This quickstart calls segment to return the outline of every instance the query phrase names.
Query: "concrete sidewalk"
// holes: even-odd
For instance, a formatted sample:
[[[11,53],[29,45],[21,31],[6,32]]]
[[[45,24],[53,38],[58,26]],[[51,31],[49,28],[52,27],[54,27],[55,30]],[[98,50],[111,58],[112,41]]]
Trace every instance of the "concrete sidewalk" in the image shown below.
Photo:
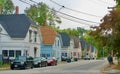
[[[110,66],[107,62],[105,65],[102,71],[103,73],[104,74],[120,74],[120,70],[115,69],[117,62],[118,61],[114,60],[114,63],[116,63]]]

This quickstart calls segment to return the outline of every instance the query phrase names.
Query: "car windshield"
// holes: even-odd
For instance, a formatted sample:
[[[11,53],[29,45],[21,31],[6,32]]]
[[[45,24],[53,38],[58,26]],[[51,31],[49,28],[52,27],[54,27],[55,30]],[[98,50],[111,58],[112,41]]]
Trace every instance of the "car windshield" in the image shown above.
[[[14,61],[20,60],[21,61],[25,61],[26,59],[26,57],[24,56],[18,56],[20,57],[16,57]]]
[[[37,57],[33,59],[35,60],[33,61],[36,61],[41,60],[39,59],[41,58]]]

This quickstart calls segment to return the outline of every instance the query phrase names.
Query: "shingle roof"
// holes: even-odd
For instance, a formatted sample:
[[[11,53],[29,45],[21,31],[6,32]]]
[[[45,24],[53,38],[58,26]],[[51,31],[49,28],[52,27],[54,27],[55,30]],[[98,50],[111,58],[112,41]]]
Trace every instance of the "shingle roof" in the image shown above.
[[[70,36],[66,33],[62,32],[64,33],[60,33],[62,39],[63,45],[64,46],[70,46]]]
[[[47,45],[51,45],[54,44],[55,39],[57,35],[57,33],[52,27],[48,26],[41,26],[40,28],[42,36],[43,43]]]
[[[6,15],[0,15],[0,23],[7,32],[10,37],[13,38],[25,38],[26,35],[28,31],[30,25],[34,25],[36,24],[32,22],[34,21],[32,21],[24,14],[10,14]]]

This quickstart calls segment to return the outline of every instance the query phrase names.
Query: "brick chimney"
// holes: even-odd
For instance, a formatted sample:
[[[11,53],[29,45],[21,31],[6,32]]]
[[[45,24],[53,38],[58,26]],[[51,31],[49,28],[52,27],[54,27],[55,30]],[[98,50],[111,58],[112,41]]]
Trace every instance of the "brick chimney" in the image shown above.
[[[17,5],[15,9],[15,14],[19,14],[19,7]]]
[[[0,3],[0,14],[2,14],[2,5]]]

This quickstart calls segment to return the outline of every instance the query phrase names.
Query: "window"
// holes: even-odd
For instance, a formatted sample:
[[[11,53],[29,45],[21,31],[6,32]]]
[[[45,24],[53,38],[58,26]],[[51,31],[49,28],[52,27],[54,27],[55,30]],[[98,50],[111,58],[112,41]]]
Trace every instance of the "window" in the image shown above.
[[[37,42],[37,31],[34,31],[34,36],[35,34],[34,38],[34,42]]]
[[[74,52],[73,55],[76,56],[76,52]]]
[[[4,50],[2,51],[3,57],[7,57],[8,55],[8,50]]]
[[[38,48],[34,47],[34,57],[36,57],[37,53],[37,49]]]
[[[20,50],[16,50],[16,57],[21,56],[21,51]]]
[[[58,47],[59,45],[59,39],[58,41]]]
[[[67,57],[67,53],[65,53],[65,57]]]
[[[9,57],[14,57],[14,50],[9,50]]]
[[[62,56],[64,56],[64,53],[62,53]]]
[[[32,30],[29,30],[29,42],[32,42],[31,35],[32,37]]]
[[[42,54],[42,57],[46,57],[45,54]]]
[[[50,54],[47,54],[47,57],[50,57]]]

